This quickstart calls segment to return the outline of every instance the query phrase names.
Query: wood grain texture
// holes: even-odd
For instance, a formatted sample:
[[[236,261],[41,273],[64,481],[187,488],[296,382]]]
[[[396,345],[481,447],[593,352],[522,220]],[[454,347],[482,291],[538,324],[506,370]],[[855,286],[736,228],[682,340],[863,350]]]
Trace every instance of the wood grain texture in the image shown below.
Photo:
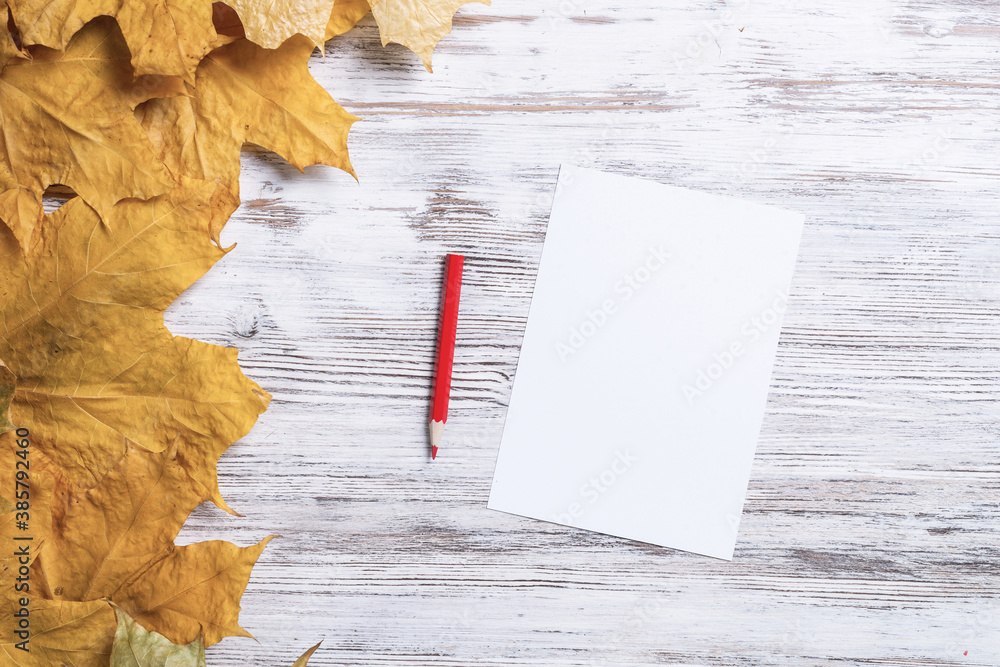
[[[247,545],[270,533],[280,534],[263,553],[242,601],[241,624],[260,641],[230,637],[207,651],[214,666],[284,665],[322,638],[309,665],[976,665],[1000,665],[1000,139],[1000,4],[980,2],[701,0],[686,3],[496,0],[462,8],[428,75],[414,55],[395,44],[383,49],[371,18],[313,56],[312,72],[345,108],[365,119],[353,127],[349,147],[361,182],[322,166],[299,172],[259,148],[245,150],[241,207],[222,235],[239,245],[167,311],[172,332],[239,349],[244,371],[275,396],[254,430],[225,454],[219,464],[222,493],[244,519],[203,504],[190,518],[178,543],[220,538]],[[558,166],[563,161],[797,209],[808,215],[735,556],[730,563],[490,511],[485,506]],[[439,461],[429,463],[426,438],[442,260],[447,251],[467,254],[450,419]]]

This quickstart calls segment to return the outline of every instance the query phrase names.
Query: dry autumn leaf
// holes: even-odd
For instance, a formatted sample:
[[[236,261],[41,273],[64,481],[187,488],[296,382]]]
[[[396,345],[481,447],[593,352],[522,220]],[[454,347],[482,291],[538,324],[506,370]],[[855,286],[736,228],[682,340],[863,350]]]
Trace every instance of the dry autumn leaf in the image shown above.
[[[237,37],[246,37],[245,30],[239,16],[233,8],[221,2],[215,2],[213,5],[213,15],[212,19],[215,29],[220,36]]]
[[[74,198],[45,218],[26,259],[6,227],[0,227],[0,272],[6,277],[0,288],[0,359],[17,379],[10,405],[11,422],[31,429],[34,449],[51,460],[71,484],[86,489],[96,486],[123,458],[130,446],[158,453],[177,440],[178,457],[193,480],[210,491],[213,502],[230,512],[218,491],[214,462],[230,444],[248,432],[271,397],[240,372],[235,351],[172,335],[163,325],[163,310],[185,289],[226,253],[210,240],[210,202],[216,183],[186,182],[170,193],[145,202],[128,198],[112,208],[104,221],[81,198]]]
[[[31,476],[25,481],[30,501],[30,531],[21,530],[15,521],[16,509],[13,502],[3,498],[5,505],[12,505],[0,518],[0,540],[5,546],[0,558],[0,587],[11,592],[0,596],[0,664],[16,667],[48,667],[65,664],[81,667],[107,666],[115,620],[106,602],[97,601],[85,602],[48,600],[38,594],[37,579],[21,570],[26,559],[29,570],[47,543],[51,522],[50,503],[53,497],[53,479],[42,472],[31,469]],[[0,482],[4,494],[23,487],[15,487],[15,462],[22,459],[16,456],[18,438],[12,430],[0,434]],[[19,628],[22,602],[26,602],[30,628],[30,651],[26,652],[16,646],[26,638],[15,633]],[[22,561],[16,554],[27,543],[14,538],[30,536],[27,557]]]
[[[104,15],[114,17],[120,26],[131,55],[131,63],[137,75],[155,74],[180,76],[193,84],[195,70],[202,57],[214,46],[218,36],[212,18],[224,6],[241,18],[240,35],[266,48],[276,48],[295,33],[302,34],[316,46],[350,29],[369,9],[366,0],[324,0],[320,2],[308,2],[304,0],[284,0],[263,5],[259,0],[234,0],[227,5],[209,0],[154,0],[143,2],[126,2],[122,0],[18,0],[11,10],[15,24],[24,26],[22,37],[25,43],[63,50],[77,31],[94,18]],[[21,53],[8,33],[0,44],[0,56],[4,60]],[[7,10],[7,3],[0,3],[0,10]]]
[[[8,226],[21,247],[26,248],[30,246],[32,234],[40,224],[44,214],[42,205],[31,191],[26,188],[16,187],[0,192],[0,220]]]
[[[219,179],[232,195],[230,202],[216,202],[215,209],[230,214],[238,202],[241,146],[245,142],[254,143],[277,153],[301,170],[307,165],[322,164],[337,167],[354,175],[348,156],[347,139],[349,128],[358,119],[344,110],[309,74],[307,63],[313,48],[306,38],[294,35],[277,49],[264,49],[245,39],[240,39],[214,50],[201,62],[191,96],[150,100],[136,108],[136,115],[158,151],[158,158],[175,174],[204,179]],[[220,226],[217,218],[213,227]]]
[[[49,600],[33,597],[29,606],[30,622],[30,651],[24,651],[17,647],[18,637],[8,637],[6,633],[0,641],[0,655],[4,658],[3,665],[10,667],[51,667],[59,665],[71,665],[75,667],[106,667],[110,657],[116,625],[114,613],[106,601],[74,602]],[[5,629],[13,627],[13,616],[6,612],[0,615],[0,623]]]
[[[491,0],[370,0],[371,10],[379,26],[383,47],[390,42],[399,43],[413,51],[420,57],[428,72],[432,71],[431,58],[435,46],[452,29],[452,17],[461,6],[470,2],[478,2],[489,5]]]
[[[23,53],[15,41],[13,35],[8,31],[3,30],[3,26],[10,24],[10,17],[8,3],[3,0],[0,0],[0,72],[4,68],[9,60],[16,57],[24,57]]]
[[[359,20],[371,10],[367,0],[337,0],[333,6],[333,10],[327,25],[325,33],[326,41],[345,33],[355,26]]]
[[[83,491],[57,479],[51,536],[31,567],[33,575],[44,596],[68,600],[110,599],[138,617],[145,626],[178,641],[189,641],[199,624],[207,628],[205,640],[207,646],[228,635],[249,636],[237,624],[240,598],[253,564],[270,537],[253,547],[241,548],[227,542],[213,541],[178,547],[172,542],[192,509],[211,495],[191,479],[179,461],[175,446],[156,454],[132,447],[118,466],[106,475],[98,487]]]
[[[251,547],[241,547],[225,541],[209,541],[176,547],[165,557],[153,563],[138,576],[120,589],[112,599],[143,626],[161,633],[176,643],[190,643],[203,629],[205,646],[211,646],[227,636],[254,637],[238,625],[239,603],[253,567],[265,546],[275,535],[270,535]]]
[[[36,214],[45,188],[58,182],[72,189],[104,216],[117,201],[126,197],[148,198],[167,192],[174,185],[169,173],[156,158],[153,147],[133,115],[134,106],[150,98],[184,93],[180,79],[147,76],[133,79],[128,53],[114,20],[103,18],[94,20],[73,37],[65,53],[41,50],[30,61],[14,60],[0,74],[0,121],[4,130],[0,135],[0,194],[9,197],[9,190],[21,188],[33,197]],[[19,209],[18,240],[26,246],[30,245],[32,215],[25,213],[32,203],[20,197],[16,202],[1,201],[0,215]]]
[[[0,361],[0,434],[12,429],[14,424],[10,421],[9,408],[10,401],[13,395],[16,379],[12,372]]]
[[[148,631],[136,622],[126,612],[115,606],[118,625],[111,656],[110,667],[206,667],[204,644],[200,636],[188,644],[176,644],[158,633]],[[322,642],[319,642],[305,651],[290,667],[307,667],[309,659]]]
[[[52,471],[57,501],[52,510],[55,518],[49,538],[33,566],[47,597],[71,600],[116,599],[122,585],[139,575],[152,563],[169,555],[174,548],[173,541],[191,511],[212,494],[192,478],[179,460],[176,441],[169,449],[154,453],[132,446],[118,464],[105,475],[98,486],[85,490],[74,486],[56,471]]]
[[[115,17],[131,53],[131,62],[137,75],[153,74],[181,76],[191,81],[200,58],[210,50],[217,36],[211,20],[212,0],[154,0],[142,2],[118,0],[16,0],[11,7],[12,16],[19,27],[25,44],[44,46],[59,50],[64,50],[76,32],[93,19],[103,15]]]
[[[293,663],[292,667],[306,667],[311,656],[318,648],[322,642],[318,642],[318,643],[308,649]]]
[[[182,179],[181,187],[149,201],[126,200],[115,205],[104,222],[82,199],[74,198],[43,220],[29,253],[30,261],[18,249],[9,230],[0,230],[0,269],[10,278],[0,291],[0,358],[15,381],[9,409],[12,423],[32,429],[33,477],[56,479],[51,502],[51,533],[31,565],[37,591],[62,602],[112,599],[144,625],[178,642],[204,625],[206,646],[228,635],[249,636],[238,624],[239,601],[253,565],[269,538],[247,549],[216,541],[175,548],[172,540],[192,509],[207,498],[226,508],[216,487],[215,462],[228,445],[248,431],[270,397],[238,370],[235,351],[170,335],[163,325],[162,310],[225,253],[210,240],[210,200],[216,184]],[[45,526],[45,518],[35,511],[33,526]]]
[[[247,38],[256,44],[269,49],[277,48],[288,39],[297,33],[305,36],[312,46],[320,46],[324,43],[325,30],[334,7],[334,0],[227,0],[226,4],[235,9],[245,28]]]
[[[118,624],[111,655],[110,667],[206,667],[204,643],[200,635],[190,643],[181,645],[174,643],[159,633],[147,631],[119,607],[114,607]]]
[[[181,76],[188,81],[193,81],[195,69],[203,56],[212,48],[218,36],[212,23],[212,3],[208,0],[156,0],[149,2],[139,2],[123,0],[115,16],[131,53],[131,62],[136,75],[156,74]]]
[[[0,541],[7,545],[15,544],[17,538],[30,535],[32,543],[29,562],[20,564],[31,565],[37,555],[40,548],[47,544],[50,535],[51,509],[54,481],[51,476],[41,471],[29,470],[31,462],[27,452],[22,453],[16,443],[20,440],[12,430],[0,435],[0,481],[3,486],[0,502],[4,507],[0,516]],[[30,533],[18,528],[17,501],[16,492],[30,500]],[[16,549],[4,549],[0,554],[0,575],[5,576],[15,571]],[[25,469],[25,478],[17,480],[17,469]],[[2,590],[13,590],[14,586],[10,585]]]
[[[46,545],[50,534],[51,514],[54,480],[49,474],[31,469],[30,443],[5,426],[0,435],[0,503],[3,507],[0,517],[0,542],[4,545],[0,555],[0,587],[5,593],[0,598],[5,603],[12,603],[6,592],[15,590],[15,579],[19,574],[20,567],[32,565],[42,547]],[[8,396],[13,390],[13,375],[0,366],[0,386]],[[19,542],[30,536],[30,547],[26,560],[18,555],[24,545]],[[26,514],[24,506],[18,506],[17,502],[27,502],[30,506]],[[0,613],[7,613],[8,608],[0,607]],[[22,519],[31,519],[22,524]]]
[[[21,602],[28,602],[29,611],[35,608],[37,589],[29,572],[40,551],[46,546],[50,532],[51,520],[50,506],[53,496],[53,480],[51,476],[31,468],[32,461],[30,441],[12,431],[5,428],[0,437],[0,519],[0,587],[4,592],[0,597],[0,646],[15,645],[20,638],[14,634],[23,615]],[[0,382],[7,389],[13,389],[13,376],[0,366]],[[38,627],[28,611],[33,633]]]

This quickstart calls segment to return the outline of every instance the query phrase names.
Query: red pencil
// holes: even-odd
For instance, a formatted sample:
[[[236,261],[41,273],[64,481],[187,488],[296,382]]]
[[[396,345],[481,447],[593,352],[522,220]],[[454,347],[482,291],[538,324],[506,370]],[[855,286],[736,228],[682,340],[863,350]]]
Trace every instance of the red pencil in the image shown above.
[[[432,452],[432,459],[435,459],[442,436],[447,417],[456,334],[464,255],[448,254],[444,279],[441,318],[439,332],[437,361],[432,402],[432,408],[429,427]]]

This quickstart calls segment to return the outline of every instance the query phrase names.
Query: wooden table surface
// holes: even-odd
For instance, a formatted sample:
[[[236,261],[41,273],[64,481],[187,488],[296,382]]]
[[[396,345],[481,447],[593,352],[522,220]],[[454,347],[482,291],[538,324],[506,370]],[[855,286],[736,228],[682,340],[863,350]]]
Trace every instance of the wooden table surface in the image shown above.
[[[222,493],[244,519],[203,504],[191,515],[178,543],[221,538],[246,546],[274,532],[243,597],[241,624],[259,640],[228,638],[208,650],[210,666],[288,666],[308,645],[324,640],[309,665],[999,665],[1000,661],[1000,72],[1000,4],[987,2],[696,0],[692,2],[494,0],[494,6],[467,5],[436,52],[432,76],[401,46],[382,48],[371,17],[312,58],[313,74],[345,108],[365,119],[353,128],[349,147],[361,183],[329,167],[296,170],[263,150],[246,147],[242,183],[243,204],[222,235],[239,245],[166,312],[173,333],[238,348],[244,371],[275,396],[254,430],[225,454],[219,464]],[[734,560],[727,562],[491,511],[486,502],[559,162],[567,162],[800,210],[807,219]],[[441,457],[431,464],[426,439],[442,260],[447,251],[467,254],[450,420]]]

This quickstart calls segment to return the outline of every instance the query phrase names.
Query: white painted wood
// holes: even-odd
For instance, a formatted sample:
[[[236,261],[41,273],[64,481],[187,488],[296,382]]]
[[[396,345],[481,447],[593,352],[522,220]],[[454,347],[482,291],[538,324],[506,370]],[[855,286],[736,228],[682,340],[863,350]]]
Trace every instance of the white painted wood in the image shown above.
[[[345,108],[365,118],[351,131],[350,150],[361,184],[333,169],[311,166],[302,174],[261,150],[245,151],[242,206],[222,235],[239,246],[168,310],[168,326],[177,334],[239,348],[244,371],[275,396],[254,430],[219,462],[222,492],[243,519],[203,504],[188,520],[179,543],[224,537],[246,546],[273,532],[243,598],[242,625],[258,639],[228,638],[208,650],[212,666],[284,665],[322,638],[310,665],[1000,665],[1000,406],[1000,104],[1000,4],[964,0],[652,2],[494,0],[494,6],[468,5],[434,55],[433,76],[402,46],[381,47],[371,18],[314,56],[312,72]],[[488,511],[485,504],[559,161],[777,204],[808,215],[734,562],[729,563]],[[450,250],[467,254],[450,420],[439,459],[429,462],[426,434],[443,255]]]

